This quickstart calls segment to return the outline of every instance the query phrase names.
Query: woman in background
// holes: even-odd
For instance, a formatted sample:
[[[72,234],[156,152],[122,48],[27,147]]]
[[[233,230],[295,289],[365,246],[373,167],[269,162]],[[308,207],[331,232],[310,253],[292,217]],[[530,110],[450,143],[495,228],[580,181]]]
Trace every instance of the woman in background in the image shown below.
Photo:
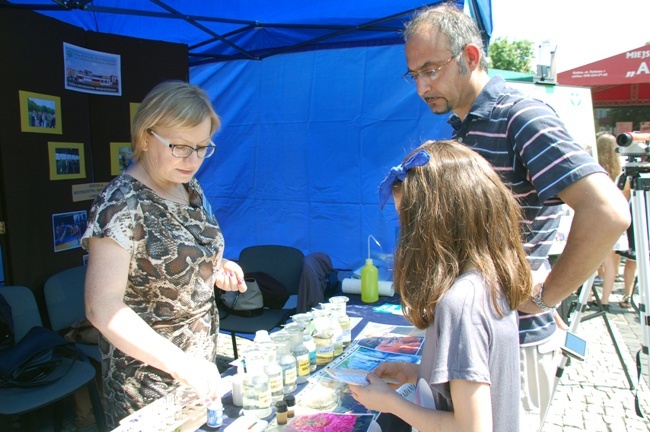
[[[630,248],[628,242],[628,234],[624,232],[613,248],[608,254],[602,265],[603,275],[601,303],[604,310],[608,312],[610,307],[609,300],[617,276],[619,272],[620,256],[616,251],[628,251]],[[614,135],[607,133],[602,133],[597,136],[597,146],[598,162],[608,173],[611,179],[617,184],[619,184],[619,179],[623,176],[621,160],[617,148],[616,139]],[[634,276],[636,271],[636,261],[626,258],[624,274],[625,295],[619,305],[625,308],[631,307],[630,302],[631,291],[633,287]],[[629,178],[620,183],[623,185],[622,192],[628,201],[630,200],[630,191],[631,187]],[[593,301],[591,307],[599,307]]]
[[[355,399],[370,409],[394,414],[419,431],[519,431],[519,344],[516,308],[530,297],[532,288],[531,271],[524,252],[520,224],[522,217],[518,203],[485,159],[455,141],[428,141],[409,155],[400,166],[393,168],[380,187],[381,206],[392,193],[399,216],[400,234],[395,256],[394,285],[401,298],[405,316],[417,328],[426,330],[420,365],[384,362],[368,375],[369,386],[350,386]],[[416,384],[419,397],[412,403],[393,390],[406,383]],[[380,378],[392,378],[399,383],[389,385]]]
[[[223,259],[224,239],[208,202],[194,176],[206,158],[214,154],[215,146],[211,138],[221,125],[204,90],[179,80],[160,83],[145,97],[133,119],[132,132],[133,163],[120,175],[110,182],[96,199],[91,210],[88,227],[83,237],[83,247],[89,252],[85,291],[87,317],[101,333],[99,345],[102,356],[102,378],[109,426],[115,428],[121,419],[174,390],[179,383],[192,387],[201,398],[218,397],[220,376],[216,363],[216,346],[219,324],[214,295],[215,283],[220,289],[245,291],[242,269],[236,264]]]

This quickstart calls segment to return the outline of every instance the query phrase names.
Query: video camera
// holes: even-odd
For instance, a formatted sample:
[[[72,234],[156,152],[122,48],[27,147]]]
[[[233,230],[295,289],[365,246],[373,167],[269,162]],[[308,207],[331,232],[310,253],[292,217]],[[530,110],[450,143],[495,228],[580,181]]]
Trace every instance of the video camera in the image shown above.
[[[650,141],[650,133],[631,132],[619,134],[616,138],[616,142],[619,147],[616,151],[623,155],[633,157],[646,157],[650,156],[650,147],[648,142]]]

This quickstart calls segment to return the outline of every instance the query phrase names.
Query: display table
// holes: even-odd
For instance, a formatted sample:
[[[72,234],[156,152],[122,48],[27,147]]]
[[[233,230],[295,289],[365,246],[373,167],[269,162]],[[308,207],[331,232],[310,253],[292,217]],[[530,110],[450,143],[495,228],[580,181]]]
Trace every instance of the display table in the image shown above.
[[[411,326],[401,314],[377,312],[378,308],[390,309],[391,304],[397,307],[399,303],[399,297],[380,297],[376,303],[370,304],[362,303],[359,295],[341,294],[348,296],[347,313],[354,325],[351,331],[353,342],[347,349],[330,364],[318,367],[312,374],[308,383],[298,385],[293,394],[298,402],[295,408],[297,416],[302,414],[300,400],[306,398],[311,394],[320,393],[324,387],[318,387],[332,381],[324,369],[331,367],[356,368],[353,363],[361,361],[367,366],[368,359],[360,355],[361,350],[369,349],[364,345],[371,339],[367,335],[375,336],[386,329],[398,328],[401,333],[397,336],[419,331]],[[168,396],[149,405],[121,422],[120,432],[141,430],[154,431],[200,431],[205,432],[217,430],[206,425],[206,408],[191,391],[181,389],[177,394]],[[237,369],[232,367],[222,374],[224,393],[222,398],[223,408],[223,425],[218,429],[223,431],[240,416],[241,407],[233,405],[230,382]],[[411,427],[391,414],[380,414],[376,421],[384,432],[393,432],[410,431]],[[370,413],[348,395],[343,395],[336,402],[333,411],[341,413],[349,412],[362,414],[357,409]],[[276,427],[275,418],[275,410],[271,415],[263,420],[270,422],[266,431],[283,430],[283,426]],[[382,354],[382,359],[371,361],[391,361],[391,357],[395,353]],[[411,353],[400,352],[397,356],[406,356]],[[356,404],[356,408],[348,408],[346,404]],[[372,352],[376,352],[377,347],[372,347]],[[372,366],[362,367],[367,370]],[[344,385],[337,382],[338,387]],[[155,428],[151,427],[156,422]]]

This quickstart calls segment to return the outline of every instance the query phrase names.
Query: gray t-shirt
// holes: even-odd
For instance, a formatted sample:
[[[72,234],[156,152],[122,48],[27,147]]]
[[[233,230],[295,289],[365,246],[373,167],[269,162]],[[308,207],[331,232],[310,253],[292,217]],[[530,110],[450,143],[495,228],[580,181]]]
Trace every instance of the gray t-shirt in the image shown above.
[[[429,383],[433,393],[436,410],[453,411],[449,382],[458,379],[490,384],[492,408],[493,431],[519,431],[519,345],[517,319],[516,313],[510,310],[504,297],[500,298],[503,310],[508,311],[504,317],[499,317],[493,307],[488,288],[479,272],[471,271],[460,276],[448,292],[444,295],[436,306],[434,323],[427,328],[418,377]]]

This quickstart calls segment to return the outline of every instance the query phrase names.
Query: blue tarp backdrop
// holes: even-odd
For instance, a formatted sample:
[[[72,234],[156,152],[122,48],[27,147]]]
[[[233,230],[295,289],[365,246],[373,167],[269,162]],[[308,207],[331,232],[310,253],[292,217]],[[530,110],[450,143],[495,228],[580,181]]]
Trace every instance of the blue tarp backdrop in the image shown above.
[[[352,268],[361,263],[367,254],[367,236],[372,233],[382,245],[383,253],[390,253],[395,243],[397,220],[394,209],[390,204],[380,213],[377,192],[379,184],[392,166],[400,162],[407,153],[424,140],[451,136],[445,116],[434,116],[415,92],[415,88],[400,79],[405,70],[403,46],[389,46],[315,51],[271,57],[261,62],[234,61],[191,68],[191,81],[208,90],[223,121],[222,131],[217,135],[218,152],[205,162],[198,177],[217,214],[226,238],[226,256],[237,257],[242,247],[254,244],[285,244],[297,247],[307,253],[321,251],[330,254],[336,268]],[[373,254],[381,251],[373,244]]]
[[[64,1],[36,4],[26,0],[0,2],[0,7],[26,7],[90,31],[187,44],[189,53],[190,81],[208,91],[224,125],[216,137],[218,152],[205,162],[197,176],[218,217],[226,238],[226,257],[236,259],[243,247],[258,244],[283,244],[297,247],[305,253],[324,252],[330,255],[336,268],[342,269],[359,267],[367,255],[368,235],[373,234],[383,246],[372,245],[372,257],[391,253],[395,245],[397,218],[392,204],[379,211],[377,189],[389,168],[399,163],[409,151],[427,139],[448,138],[451,132],[444,116],[433,116],[411,86],[400,79],[406,68],[400,31],[415,9],[441,0],[306,1],[302,0],[268,0],[206,1],[169,0],[135,1],[120,0]],[[491,0],[455,0],[478,22],[487,42],[492,31]]]

